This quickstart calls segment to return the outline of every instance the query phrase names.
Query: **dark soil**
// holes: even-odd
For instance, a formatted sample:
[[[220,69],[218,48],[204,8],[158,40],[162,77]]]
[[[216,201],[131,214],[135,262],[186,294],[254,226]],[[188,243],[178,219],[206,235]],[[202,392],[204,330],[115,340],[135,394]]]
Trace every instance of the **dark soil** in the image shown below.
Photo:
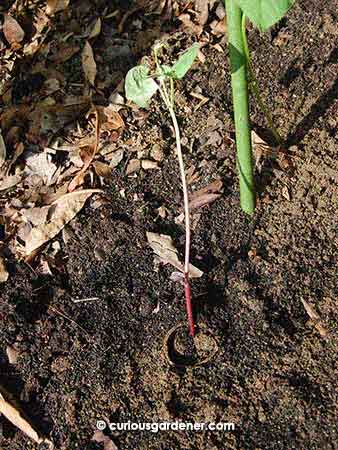
[[[337,449],[337,349],[334,333],[337,328],[337,193],[337,43],[336,1],[321,2],[301,0],[270,33],[261,34],[253,29],[249,34],[255,68],[262,92],[272,111],[275,123],[286,141],[287,164],[283,167],[279,159],[266,158],[257,173],[259,202],[256,214],[251,219],[241,212],[239,205],[227,55],[208,45],[203,49],[207,62],[197,65],[179,85],[178,109],[187,166],[194,165],[201,178],[189,188],[197,189],[220,177],[224,182],[224,195],[212,205],[197,211],[200,216],[193,231],[192,262],[204,271],[203,277],[192,284],[196,322],[210,329],[220,348],[212,360],[200,367],[176,368],[169,365],[162,345],[169,329],[186,319],[182,286],[170,280],[171,267],[154,265],[154,255],[146,240],[146,231],[170,234],[179,249],[183,251],[184,229],[173,220],[181,211],[181,194],[170,117],[155,103],[148,118],[142,124],[130,113],[121,145],[136,133],[143,148],[159,142],[166,155],[159,171],[140,171],[136,177],[125,177],[125,162],[115,171],[113,180],[105,190],[105,201],[99,196],[92,199],[67,229],[67,239],[57,238],[61,245],[64,269],[49,277],[38,277],[26,263],[12,261],[10,279],[1,287],[0,302],[1,383],[18,398],[42,431],[49,433],[58,450],[92,450],[104,447],[91,441],[98,419],[115,422],[145,421],[235,422],[235,432],[121,432],[110,435],[117,448],[134,450],[219,449]],[[0,419],[3,432],[0,442],[2,450],[31,450],[38,447],[4,419]],[[176,22],[170,25],[174,53],[194,39],[184,32],[174,33]],[[320,323],[327,331],[326,336],[320,334],[306,312],[302,300],[310,304],[320,316]],[[198,88],[210,100],[193,114],[190,93]],[[16,365],[8,363],[5,348],[15,342],[21,352]],[[253,127],[264,133],[265,121],[252,101]],[[214,129],[223,137],[221,143],[207,142]],[[156,209],[163,205],[169,210],[166,218],[160,218]],[[72,299],[93,298],[98,300],[76,303]],[[119,68],[124,73],[135,61],[128,60],[127,67]],[[170,24],[161,24],[165,31]]]

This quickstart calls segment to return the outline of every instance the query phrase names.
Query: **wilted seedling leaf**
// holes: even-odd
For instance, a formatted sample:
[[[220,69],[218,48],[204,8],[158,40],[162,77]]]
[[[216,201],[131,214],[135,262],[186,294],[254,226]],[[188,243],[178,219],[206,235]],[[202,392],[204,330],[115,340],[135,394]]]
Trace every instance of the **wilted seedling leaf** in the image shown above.
[[[191,67],[198,54],[199,50],[199,46],[198,44],[194,44],[182,54],[172,68],[172,71],[176,79],[182,79]]]
[[[145,66],[140,65],[133,68],[128,72],[126,77],[125,84],[125,90],[127,99],[132,101],[142,108],[146,108],[149,104],[150,100],[157,90],[158,86],[156,82],[149,76],[148,77],[149,69]]]
[[[170,264],[177,269],[183,273],[184,273],[184,265],[179,261],[177,249],[175,248],[171,237],[167,235],[154,233],[150,232],[146,232],[147,239],[150,246],[156,254],[164,264]],[[203,272],[199,269],[191,264],[189,264],[189,273],[191,278],[198,278],[202,276]]]

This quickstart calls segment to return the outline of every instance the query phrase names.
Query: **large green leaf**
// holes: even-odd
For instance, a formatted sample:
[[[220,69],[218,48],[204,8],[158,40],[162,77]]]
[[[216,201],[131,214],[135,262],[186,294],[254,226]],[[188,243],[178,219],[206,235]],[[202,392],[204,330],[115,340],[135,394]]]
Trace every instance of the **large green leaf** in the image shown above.
[[[293,4],[295,0],[235,0],[238,5],[244,13],[257,27],[263,31],[265,31],[277,22],[286,14],[289,9]]]
[[[177,61],[172,67],[172,72],[175,78],[179,79],[183,78],[190,68],[198,54],[199,50],[199,46],[198,44],[194,44],[181,55]]]
[[[159,87],[155,81],[150,77],[148,76],[149,70],[146,66],[139,65],[135,67],[128,71],[125,81],[125,90],[127,99],[132,101],[141,107],[146,108],[149,104],[151,98],[155,93]]]

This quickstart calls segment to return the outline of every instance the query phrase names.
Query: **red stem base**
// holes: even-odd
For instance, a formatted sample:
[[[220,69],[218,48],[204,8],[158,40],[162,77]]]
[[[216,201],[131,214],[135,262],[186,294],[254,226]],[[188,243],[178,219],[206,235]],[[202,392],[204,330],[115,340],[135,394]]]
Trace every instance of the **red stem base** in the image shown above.
[[[188,273],[185,274],[184,287],[186,303],[187,317],[188,318],[189,332],[190,336],[194,337],[195,333],[195,326],[193,316],[192,306],[191,297],[191,292]]]

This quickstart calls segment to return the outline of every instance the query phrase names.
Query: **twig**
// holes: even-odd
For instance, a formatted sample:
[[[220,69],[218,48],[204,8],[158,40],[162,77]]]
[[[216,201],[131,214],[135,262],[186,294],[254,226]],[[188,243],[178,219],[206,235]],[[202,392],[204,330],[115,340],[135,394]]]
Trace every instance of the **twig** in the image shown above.
[[[76,299],[72,299],[73,303],[89,302],[94,301],[101,300],[97,297],[94,297],[90,298]]]

